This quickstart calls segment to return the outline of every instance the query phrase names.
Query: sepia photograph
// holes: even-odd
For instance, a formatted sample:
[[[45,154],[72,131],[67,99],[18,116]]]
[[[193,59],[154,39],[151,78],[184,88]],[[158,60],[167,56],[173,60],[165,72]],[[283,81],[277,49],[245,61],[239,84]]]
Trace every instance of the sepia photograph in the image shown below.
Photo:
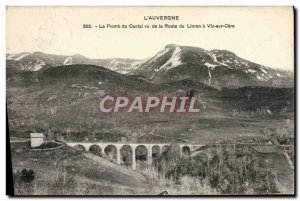
[[[7,138],[6,153],[11,164],[12,182],[13,196],[267,196],[295,196],[295,126],[295,90],[296,86],[294,44],[294,6],[249,7],[153,6],[144,7],[134,6],[115,7],[79,6],[6,6],[6,99]]]

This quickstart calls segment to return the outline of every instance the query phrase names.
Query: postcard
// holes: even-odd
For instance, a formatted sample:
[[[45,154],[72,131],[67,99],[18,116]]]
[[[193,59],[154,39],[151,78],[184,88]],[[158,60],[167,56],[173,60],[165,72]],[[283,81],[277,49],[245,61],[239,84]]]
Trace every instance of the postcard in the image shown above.
[[[11,195],[24,196],[42,195],[47,196],[60,195],[83,196],[204,196],[295,195],[295,79],[294,46],[294,7],[140,7],[136,6],[118,7],[58,7],[8,6],[6,10],[6,93],[8,133],[7,154],[11,163]]]

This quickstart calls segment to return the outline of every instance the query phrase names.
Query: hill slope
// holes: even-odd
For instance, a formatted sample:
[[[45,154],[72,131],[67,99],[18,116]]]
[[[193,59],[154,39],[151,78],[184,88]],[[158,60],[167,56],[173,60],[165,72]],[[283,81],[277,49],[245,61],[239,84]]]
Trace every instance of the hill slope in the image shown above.
[[[145,194],[149,193],[149,188],[144,176],[137,172],[119,166],[99,157],[99,160],[94,160],[78,151],[66,146],[52,150],[30,150],[29,145],[22,143],[12,143],[12,164],[14,172],[15,186],[16,194],[25,194],[52,195],[50,194],[58,195],[62,194],[65,195],[69,194],[76,195],[104,195],[133,194]],[[24,183],[17,172],[20,172],[24,169],[31,169],[34,171],[35,177],[31,184],[27,185],[27,188],[23,188],[22,184]],[[34,188],[30,188],[30,186],[37,186]],[[62,181],[65,176],[65,182]],[[23,150],[20,152],[20,148]]]

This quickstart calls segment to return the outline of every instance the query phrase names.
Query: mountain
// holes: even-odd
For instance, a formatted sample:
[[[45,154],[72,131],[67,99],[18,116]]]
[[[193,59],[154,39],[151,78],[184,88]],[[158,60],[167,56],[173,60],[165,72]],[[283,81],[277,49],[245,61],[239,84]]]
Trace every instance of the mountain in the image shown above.
[[[268,67],[251,62],[236,55],[236,54],[226,50],[215,50],[209,51],[197,47],[181,46],[173,44],[169,44],[161,51],[152,57],[144,60],[124,59],[120,58],[108,59],[90,59],[84,56],[77,54],[70,56],[47,54],[41,52],[13,54],[6,54],[7,70],[7,75],[12,75],[22,71],[43,71],[47,69],[59,66],[81,65],[88,65],[101,66],[121,74],[137,75],[141,79],[145,79],[149,82],[156,83],[170,83],[185,80],[200,82],[211,87],[218,88],[226,87],[229,88],[235,88],[245,86],[285,87],[293,87],[294,83],[293,73]]]
[[[208,51],[201,48],[169,44],[163,50],[159,52],[154,56],[140,63],[135,72],[136,74],[144,76],[153,81],[161,83],[178,81],[184,79],[194,80],[217,88],[226,87],[237,87],[251,85],[284,87],[293,85],[293,79],[291,73],[271,68],[254,63],[241,58],[229,51],[225,50],[216,50]]]
[[[66,65],[81,64],[102,66],[122,74],[126,74],[129,73],[136,68],[139,62],[138,60],[130,59],[117,58],[109,59],[91,59],[83,56],[79,54],[76,54],[71,56],[61,55],[47,54],[40,52],[29,53],[28,51],[23,53],[15,54],[7,54],[6,57],[8,73],[9,72],[13,73],[23,71],[35,71],[44,70],[48,68]]]

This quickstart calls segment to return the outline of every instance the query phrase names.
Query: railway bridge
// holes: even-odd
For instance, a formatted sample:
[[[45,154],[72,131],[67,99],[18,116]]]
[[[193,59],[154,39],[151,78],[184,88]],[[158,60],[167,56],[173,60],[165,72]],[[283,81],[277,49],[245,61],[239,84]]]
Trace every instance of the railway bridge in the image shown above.
[[[166,143],[98,143],[78,142],[66,143],[66,144],[74,148],[84,151],[89,151],[96,150],[102,154],[104,154],[109,155],[111,150],[114,149],[116,153],[116,157],[115,158],[117,163],[121,165],[123,161],[122,162],[121,156],[122,158],[122,151],[126,148],[132,153],[132,157],[131,161],[133,170],[136,170],[137,167],[136,162],[137,151],[138,149],[142,149],[146,152],[148,165],[152,165],[152,159],[153,155],[155,155],[160,154],[166,150],[170,147],[170,144]],[[199,148],[205,145],[203,144],[179,144],[180,150],[180,154],[184,154],[189,155],[194,151]]]

